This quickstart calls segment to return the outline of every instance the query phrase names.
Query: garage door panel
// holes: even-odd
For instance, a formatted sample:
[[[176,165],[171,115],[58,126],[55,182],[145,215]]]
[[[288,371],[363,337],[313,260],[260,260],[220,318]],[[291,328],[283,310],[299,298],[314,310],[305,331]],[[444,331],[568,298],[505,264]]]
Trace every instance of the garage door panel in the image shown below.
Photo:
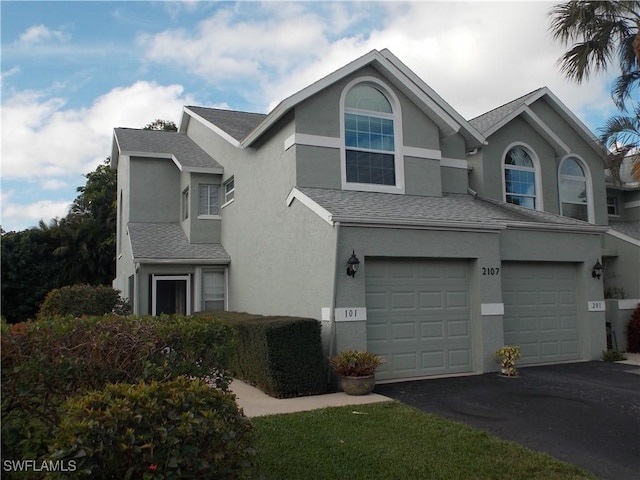
[[[466,262],[410,259],[367,259],[365,271],[367,297],[367,349],[384,356],[388,360],[378,371],[378,379],[404,378],[471,371],[468,279]],[[370,278],[369,271],[374,272],[375,277]],[[370,300],[375,308],[369,308]]]
[[[578,359],[578,340],[576,279],[575,268],[572,264],[507,262],[502,265],[503,279],[503,299],[505,307],[504,322],[505,343],[521,346],[521,364],[531,364]]]

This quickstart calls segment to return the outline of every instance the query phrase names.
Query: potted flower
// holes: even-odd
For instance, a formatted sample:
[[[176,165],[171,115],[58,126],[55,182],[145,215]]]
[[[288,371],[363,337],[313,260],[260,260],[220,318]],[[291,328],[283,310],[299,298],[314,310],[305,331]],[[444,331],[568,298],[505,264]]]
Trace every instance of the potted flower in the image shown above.
[[[516,377],[519,373],[515,365],[520,356],[520,346],[512,346],[506,345],[497,350],[495,354],[496,360],[501,366],[501,372],[503,376]]]
[[[341,386],[344,392],[350,395],[365,395],[371,393],[375,385],[375,371],[385,360],[377,355],[367,351],[348,350],[340,353],[339,355],[329,358],[329,363],[331,367],[341,378]]]

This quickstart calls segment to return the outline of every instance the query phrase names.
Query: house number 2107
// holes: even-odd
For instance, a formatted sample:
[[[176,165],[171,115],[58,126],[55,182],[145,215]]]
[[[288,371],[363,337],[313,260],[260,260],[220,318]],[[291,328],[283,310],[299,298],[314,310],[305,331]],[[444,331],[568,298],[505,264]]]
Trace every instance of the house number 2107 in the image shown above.
[[[500,269],[499,267],[482,267],[482,275],[485,276],[495,276],[499,275]]]

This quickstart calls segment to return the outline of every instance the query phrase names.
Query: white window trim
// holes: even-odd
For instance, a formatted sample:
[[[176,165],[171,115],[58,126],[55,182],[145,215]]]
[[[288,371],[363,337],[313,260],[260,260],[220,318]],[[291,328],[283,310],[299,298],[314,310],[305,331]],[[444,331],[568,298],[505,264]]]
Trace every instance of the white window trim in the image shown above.
[[[544,208],[542,190],[540,162],[534,149],[522,142],[513,142],[504,149],[501,158],[501,171],[502,183],[503,201],[508,204],[507,198],[505,172],[507,168],[518,170],[532,171],[528,168],[513,166],[508,167],[505,163],[506,155],[512,148],[519,147],[525,149],[532,160],[534,166],[533,168],[535,175],[535,210],[543,212]]]
[[[223,181],[222,187],[223,191],[222,192],[224,200],[224,202],[219,208],[221,209],[232,203],[235,199],[235,181],[234,176],[231,176],[231,177],[224,182]],[[232,182],[234,182],[234,187],[229,191],[227,191],[227,185]],[[232,193],[234,194],[233,198],[229,199],[226,198]]]
[[[402,129],[402,114],[399,100],[392,89],[375,77],[367,76],[363,76],[355,79],[348,83],[342,91],[340,99],[340,150],[341,172],[341,182],[343,190],[351,190],[401,194],[405,193],[404,165]],[[357,84],[372,84],[379,88],[390,103],[394,113],[392,115],[376,112],[375,115],[385,118],[392,118],[394,121],[394,154],[396,185],[383,185],[363,183],[347,182],[346,169],[345,121],[345,113],[349,111],[357,111],[345,108],[345,99],[348,92]],[[364,112],[359,110],[357,112]]]
[[[220,195],[221,185],[212,183],[198,183],[198,219],[217,219],[221,218],[219,213],[221,209],[220,202]],[[216,214],[206,214],[200,213],[200,199],[201,191],[202,187],[217,187],[218,191],[218,198],[217,200],[218,204],[217,208],[219,212]]]
[[[194,311],[197,312],[201,311],[202,301],[202,278],[203,270],[212,270],[209,268],[197,267],[195,268],[194,289]],[[228,311],[229,307],[228,290],[229,292],[228,267],[225,267],[223,271],[224,275],[224,311]]]
[[[160,275],[152,274],[152,306],[151,315],[156,317],[157,301],[157,281],[168,280],[182,280],[186,281],[186,315],[191,315],[192,311],[191,304],[191,275]]]
[[[595,211],[593,199],[592,176],[587,164],[581,157],[575,154],[569,154],[562,158],[563,159],[559,162],[558,171],[558,190],[559,210],[561,215],[563,215],[562,208],[562,200],[560,182],[562,177],[569,179],[583,180],[586,181],[587,205],[587,218],[589,223],[594,223],[595,215]],[[585,173],[585,177],[574,177],[567,175],[561,175],[560,173],[563,163],[569,159],[573,159],[579,163]]]

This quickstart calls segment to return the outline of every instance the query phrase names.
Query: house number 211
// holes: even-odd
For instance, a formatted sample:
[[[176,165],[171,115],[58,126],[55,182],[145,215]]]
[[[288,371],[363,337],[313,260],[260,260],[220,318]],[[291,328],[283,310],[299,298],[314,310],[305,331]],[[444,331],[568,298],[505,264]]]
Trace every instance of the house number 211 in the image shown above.
[[[485,276],[495,276],[499,275],[500,269],[499,267],[482,267],[482,275]]]

